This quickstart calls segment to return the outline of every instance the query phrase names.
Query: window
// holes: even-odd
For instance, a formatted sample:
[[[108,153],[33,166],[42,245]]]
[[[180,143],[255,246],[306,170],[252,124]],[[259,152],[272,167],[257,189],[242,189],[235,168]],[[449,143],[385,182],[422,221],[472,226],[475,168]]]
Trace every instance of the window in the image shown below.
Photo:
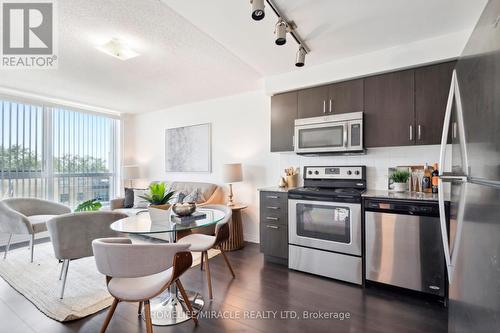
[[[2,196],[35,197],[53,200],[75,207],[79,202],[94,198],[107,203],[114,194],[116,175],[117,129],[120,121],[109,117],[70,110],[65,108],[13,102],[0,100],[0,132],[0,189]]]

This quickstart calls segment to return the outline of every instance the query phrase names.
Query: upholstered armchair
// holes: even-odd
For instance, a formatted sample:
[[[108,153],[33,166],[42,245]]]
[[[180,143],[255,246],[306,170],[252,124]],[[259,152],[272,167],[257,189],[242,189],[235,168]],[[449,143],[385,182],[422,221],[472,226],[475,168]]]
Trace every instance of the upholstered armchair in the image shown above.
[[[56,258],[62,261],[62,265],[59,280],[63,279],[60,296],[61,300],[64,294],[70,261],[73,260],[93,256],[92,241],[98,238],[119,236],[119,234],[111,229],[109,225],[118,220],[128,216],[119,212],[100,211],[95,212],[81,212],[61,215],[53,218],[47,222],[47,226],[53,246]]]
[[[190,268],[192,263],[192,254],[186,251],[190,244],[132,244],[131,240],[126,238],[108,238],[95,240],[92,242],[97,269],[106,277],[108,291],[115,298],[100,331],[105,332],[119,302],[139,302],[139,314],[143,303],[144,305],[147,333],[153,333],[151,317],[150,300],[160,294],[175,283],[184,300],[189,299],[180,281],[180,276]],[[196,325],[198,321],[194,313],[190,302],[186,301],[187,310]]]
[[[12,238],[13,234],[25,234],[30,235],[30,254],[31,262],[33,262],[34,250],[34,242],[36,234],[47,230],[46,223],[48,220],[55,216],[72,212],[70,208],[64,205],[50,201],[33,198],[11,198],[0,201],[0,232],[9,234],[9,238],[5,250],[4,259],[6,258]]]

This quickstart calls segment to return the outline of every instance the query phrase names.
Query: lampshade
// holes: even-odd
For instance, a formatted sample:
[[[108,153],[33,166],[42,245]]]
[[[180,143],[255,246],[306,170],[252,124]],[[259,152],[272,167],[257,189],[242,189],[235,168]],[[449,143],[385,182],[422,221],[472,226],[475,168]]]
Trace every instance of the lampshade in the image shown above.
[[[224,164],[223,167],[223,181],[226,183],[230,183],[241,182],[242,180],[242,167],[241,163],[234,163],[230,164]]]
[[[122,178],[125,180],[132,180],[140,178],[140,169],[138,165],[129,165],[127,166],[123,166],[122,171]]]

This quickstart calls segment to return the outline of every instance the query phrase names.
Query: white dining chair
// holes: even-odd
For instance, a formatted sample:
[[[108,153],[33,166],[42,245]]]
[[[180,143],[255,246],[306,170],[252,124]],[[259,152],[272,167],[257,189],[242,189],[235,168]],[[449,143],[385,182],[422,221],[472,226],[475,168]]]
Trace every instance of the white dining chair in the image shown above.
[[[206,274],[208,282],[209,294],[209,298],[213,300],[213,296],[208,254],[208,250],[215,248],[219,249],[230,271],[231,275],[235,278],[235,275],[230,263],[225,253],[219,245],[229,239],[230,232],[229,228],[229,224],[232,214],[231,208],[225,205],[207,205],[202,208],[205,209],[214,209],[223,211],[225,215],[223,219],[215,225],[215,236],[200,234],[190,234],[178,240],[178,244],[190,244],[189,251],[194,252],[201,252],[201,265],[200,267],[202,270],[205,262],[206,268]]]
[[[192,255],[187,250],[190,244],[133,244],[129,238],[103,238],[92,241],[92,246],[98,271],[106,276],[107,287],[109,292],[114,298],[100,332],[104,333],[108,326],[119,302],[139,302],[139,312],[143,303],[144,305],[147,333],[153,333],[151,317],[150,299],[159,295],[175,283],[184,300],[189,299],[179,279],[181,275],[191,267],[192,261]],[[193,322],[197,325],[198,321],[194,314],[190,301],[185,301]]]

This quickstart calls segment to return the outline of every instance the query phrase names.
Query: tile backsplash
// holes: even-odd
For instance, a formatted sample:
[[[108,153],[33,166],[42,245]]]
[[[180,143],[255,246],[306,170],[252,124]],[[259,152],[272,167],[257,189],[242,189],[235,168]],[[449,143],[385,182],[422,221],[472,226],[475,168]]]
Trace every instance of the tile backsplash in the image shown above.
[[[397,166],[410,165],[421,165],[428,163],[431,165],[439,160],[440,145],[427,145],[423,146],[416,146],[394,147],[374,148],[368,149],[366,155],[338,156],[325,156],[309,157],[297,155],[293,153],[284,153],[280,154],[280,167],[282,170],[290,166],[300,167],[302,174],[304,166],[321,166],[366,165],[367,169],[367,185],[368,189],[387,189],[388,177],[388,168]],[[451,155],[446,157],[448,162],[451,159]],[[451,148],[446,150],[450,152]]]

